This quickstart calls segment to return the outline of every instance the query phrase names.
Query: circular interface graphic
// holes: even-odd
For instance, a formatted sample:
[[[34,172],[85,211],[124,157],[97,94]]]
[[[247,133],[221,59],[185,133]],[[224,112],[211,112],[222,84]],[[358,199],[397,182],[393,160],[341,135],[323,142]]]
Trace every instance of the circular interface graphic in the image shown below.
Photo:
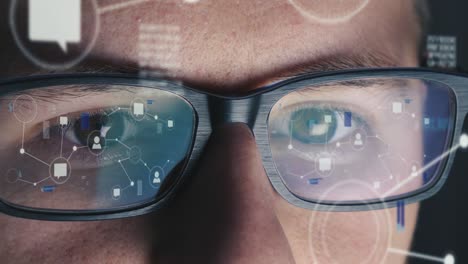
[[[31,96],[27,95],[19,95],[15,100],[13,104],[10,103],[9,107],[9,111],[13,112],[16,119],[21,122],[24,123],[29,123],[35,119],[37,115],[37,103]]]
[[[19,178],[21,178],[21,171],[15,168],[10,168],[6,173],[6,181],[10,183],[14,183],[18,181]]]
[[[368,205],[370,210],[358,212],[335,213],[333,206],[324,211],[315,210],[311,212],[309,223],[309,248],[314,263],[333,263],[337,264],[346,263],[361,263],[365,264],[376,263],[385,263],[387,256],[387,250],[391,244],[393,231],[390,210],[372,210],[372,206]],[[364,182],[356,180],[348,180],[336,184],[326,191],[322,197],[325,198],[331,192],[347,192],[352,191],[375,192],[373,188]],[[352,241],[360,241],[360,254],[353,254],[355,248],[344,245],[339,245],[336,243],[349,243]],[[342,239],[331,239],[336,237],[337,233],[343,234]]]
[[[62,70],[70,68],[76,65],[86,58],[93,48],[96,42],[100,29],[100,17],[98,11],[98,5],[96,0],[69,1],[53,1],[54,5],[40,1],[13,0],[10,7],[9,14],[9,24],[14,40],[21,51],[31,62],[42,68],[52,70]],[[91,10],[91,12],[83,12],[83,10]],[[94,25],[90,27],[84,27],[84,25]],[[53,58],[50,54],[54,54]]]
[[[132,101],[132,102],[129,109],[131,116],[137,121],[142,121],[145,117],[146,113],[145,104],[143,100],[139,98],[137,98]],[[157,118],[154,119],[157,120]]]
[[[290,4],[294,6],[304,17],[317,21],[321,23],[340,23],[345,22],[352,18],[362,11],[369,3],[369,0],[345,0],[347,1],[339,0],[288,0]]]
[[[154,188],[159,188],[162,181],[163,178],[164,180],[165,173],[163,169],[160,166],[156,166],[152,168],[149,173],[149,179],[150,185]]]
[[[364,129],[358,128],[354,131],[353,131],[351,139],[351,145],[354,150],[359,151],[363,150],[364,149],[367,142],[367,133]]]
[[[105,150],[106,146],[106,138],[101,135],[101,131],[97,130],[90,132],[87,139],[87,145],[89,150],[91,154],[98,156],[102,154]]]
[[[128,150],[128,156],[130,161],[134,164],[140,163],[142,155],[140,147],[134,146]]]
[[[51,162],[49,169],[49,174],[51,179],[57,184],[62,184],[66,182],[69,179],[71,175],[71,166],[69,162],[66,158],[60,157],[58,157]]]

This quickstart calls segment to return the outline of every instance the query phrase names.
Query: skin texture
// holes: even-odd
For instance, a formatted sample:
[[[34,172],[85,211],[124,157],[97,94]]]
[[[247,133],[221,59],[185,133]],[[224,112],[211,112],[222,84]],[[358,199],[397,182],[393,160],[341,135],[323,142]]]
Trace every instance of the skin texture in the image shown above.
[[[395,231],[396,209],[368,212],[327,214],[300,209],[289,204],[274,191],[265,174],[254,138],[245,124],[227,124],[215,128],[197,171],[168,208],[145,216],[101,222],[48,222],[20,219],[0,214],[0,236],[4,241],[0,249],[0,258],[8,263],[281,263],[361,263],[375,247],[375,253],[368,263],[403,263],[404,259],[386,253],[386,247],[409,248],[417,216],[417,205],[407,206],[406,230],[403,234]],[[100,70],[107,66],[124,65],[130,70],[136,69],[138,62],[138,24],[143,23],[174,24],[180,26],[181,49],[177,56],[180,66],[167,72],[191,86],[221,94],[251,90],[277,79],[305,64],[321,64],[333,58],[372,54],[382,58],[379,62],[369,59],[364,61],[362,66],[417,66],[417,31],[414,15],[410,1],[403,0],[385,1],[373,1],[356,16],[342,24],[324,24],[304,17],[286,1],[219,1],[203,0],[196,4],[146,3],[102,14],[100,35],[95,47],[82,67]],[[2,28],[2,52],[10,63],[0,65],[2,77],[31,74],[38,71],[15,46],[8,28]],[[374,244],[377,233],[390,243]],[[0,3],[0,10],[7,10],[7,3]],[[103,7],[112,1],[98,1]],[[151,68],[165,68],[157,65]]]

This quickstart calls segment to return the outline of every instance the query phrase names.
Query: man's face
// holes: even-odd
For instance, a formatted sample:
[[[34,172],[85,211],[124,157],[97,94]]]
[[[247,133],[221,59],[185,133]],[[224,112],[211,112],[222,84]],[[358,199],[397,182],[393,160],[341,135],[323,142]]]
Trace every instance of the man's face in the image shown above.
[[[237,123],[215,127],[196,172],[167,208],[144,216],[108,221],[84,222],[49,222],[21,219],[0,215],[0,236],[6,241],[0,249],[0,257],[10,263],[25,263],[36,262],[57,263],[72,262],[111,263],[295,263],[404,263],[404,258],[387,253],[388,247],[408,249],[416,222],[418,205],[407,206],[405,233],[397,233],[395,224],[385,219],[396,219],[396,209],[363,212],[341,213],[314,212],[293,206],[276,193],[265,174],[253,136],[246,125]],[[305,69],[318,71],[355,67],[416,66],[418,33],[413,3],[405,0],[383,1],[370,1],[355,16],[344,22],[325,23],[307,16],[288,1],[221,1],[202,0],[197,3],[145,2],[101,14],[100,32],[96,45],[84,63],[87,69],[100,71],[107,65],[126,67],[129,71],[135,70],[141,59],[138,52],[139,24],[162,24],[179,26],[180,49],[172,55],[178,66],[166,70],[164,65],[152,65],[153,69],[163,70],[190,86],[220,94],[252,90]],[[12,41],[8,39],[2,48],[13,63],[0,65],[4,77],[32,73],[37,70],[24,57]],[[340,1],[314,1],[302,7],[309,8],[315,16],[327,17],[346,16],[366,1],[353,1],[345,5]],[[2,39],[11,38],[10,33],[4,28]],[[98,3],[103,6],[113,3],[106,0]],[[7,3],[2,3],[2,10],[8,10]]]

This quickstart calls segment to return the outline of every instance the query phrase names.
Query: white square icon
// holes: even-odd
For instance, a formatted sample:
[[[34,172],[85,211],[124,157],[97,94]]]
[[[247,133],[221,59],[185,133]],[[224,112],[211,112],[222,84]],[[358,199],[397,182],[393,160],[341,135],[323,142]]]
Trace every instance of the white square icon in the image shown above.
[[[60,116],[59,120],[60,124],[60,125],[65,126],[69,125],[68,124],[68,117],[66,116]]]
[[[330,115],[325,115],[324,118],[324,122],[327,123],[332,123],[332,116]]]
[[[31,41],[48,42],[56,42],[66,54],[67,50],[67,43],[79,43],[81,40],[81,0],[29,0],[28,5],[29,15],[28,36]]]
[[[54,177],[58,178],[59,179],[61,177],[66,177],[67,175],[67,163],[55,163],[54,166]]]
[[[430,123],[430,118],[424,118],[424,125],[429,125]]]
[[[168,128],[172,128],[174,125],[174,121],[172,120],[168,120]]]
[[[402,113],[403,107],[402,103],[400,102],[393,102],[392,105],[392,109],[393,113],[398,114]]]
[[[135,116],[144,115],[144,107],[143,103],[134,103],[133,108],[133,112]]]
[[[331,158],[319,158],[319,171],[330,171],[331,169]]]
[[[113,188],[113,197],[117,198],[120,197],[121,191],[122,190],[118,187],[114,187],[116,188]]]

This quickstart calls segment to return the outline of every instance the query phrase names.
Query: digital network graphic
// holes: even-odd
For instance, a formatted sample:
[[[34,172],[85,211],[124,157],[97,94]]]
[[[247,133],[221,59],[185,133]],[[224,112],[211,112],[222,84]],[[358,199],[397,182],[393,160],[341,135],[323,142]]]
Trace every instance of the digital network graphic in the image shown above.
[[[350,0],[346,1],[338,0],[288,0],[291,5],[303,16],[308,19],[321,23],[328,24],[335,24],[344,23],[348,21],[361,12],[372,0]]]
[[[356,214],[367,213],[371,225],[375,230],[363,229],[361,235],[375,234],[375,243],[361,263],[387,263],[388,255],[403,255],[412,258],[451,264],[455,263],[455,256],[451,252],[441,257],[394,248],[392,244],[393,237],[406,234],[407,209],[406,200],[399,200],[396,207],[388,210],[372,210],[372,203],[377,200],[386,205],[384,201],[390,197],[397,197],[402,194],[422,189],[434,182],[437,169],[441,161],[460,148],[464,149],[468,147],[468,135],[462,134],[456,141],[451,149],[439,151],[426,149],[421,145],[424,138],[431,134],[444,137],[448,130],[449,122],[446,117],[426,114],[420,110],[422,105],[414,97],[387,96],[374,107],[372,116],[381,118],[392,132],[378,133],[376,122],[363,115],[363,110],[352,111],[335,103],[319,102],[321,96],[326,97],[326,93],[322,94],[319,88],[311,94],[313,104],[295,102],[297,98],[294,94],[279,101],[270,114],[270,142],[277,169],[290,190],[300,197],[327,204],[344,201],[370,201],[363,204],[369,208]],[[311,258],[317,261],[325,256],[330,263],[339,263],[334,258],[335,245],[331,245],[329,237],[334,235],[333,231],[328,232],[336,224],[332,220],[335,213],[332,206],[329,210],[313,210],[309,222],[309,245]],[[297,92],[302,99],[308,92],[306,88],[304,92]],[[363,104],[374,105],[361,98]],[[341,97],[336,96],[335,101],[339,101]],[[407,151],[410,145],[413,152]],[[338,83],[330,86],[340,87]],[[374,94],[369,90],[364,93]],[[320,259],[316,253],[320,252]]]
[[[127,107],[113,107],[101,113],[101,120],[105,120],[99,130],[92,130],[96,124],[90,124],[90,115],[86,112],[81,113],[76,120],[66,115],[62,115],[57,118],[60,134],[59,138],[52,138],[51,133],[51,121],[44,121],[42,129],[42,140],[46,145],[51,147],[59,144],[59,153],[51,153],[48,159],[42,158],[32,153],[25,140],[25,130],[30,123],[35,120],[38,114],[38,105],[35,99],[29,95],[19,95],[11,103],[11,113],[22,128],[22,135],[21,142],[17,151],[23,158],[25,166],[32,163],[41,164],[42,168],[33,175],[27,175],[25,169],[21,167],[10,168],[6,174],[6,179],[9,184],[17,184],[21,182],[37,188],[42,192],[52,193],[58,190],[62,185],[66,185],[69,180],[74,177],[78,179],[85,177],[74,172],[73,157],[81,152],[79,159],[88,160],[89,157],[99,160],[104,158],[112,145],[120,147],[123,151],[119,151],[120,155],[112,162],[121,168],[121,174],[125,175],[127,183],[123,185],[119,183],[111,186],[107,186],[107,190],[99,190],[104,192],[109,199],[119,200],[125,192],[132,190],[128,196],[143,196],[145,186],[150,186],[154,190],[147,195],[154,196],[166,177],[168,172],[174,164],[172,160],[166,159],[160,163],[150,162],[143,159],[145,146],[137,145],[127,145],[126,141],[116,137],[110,138],[109,134],[113,129],[111,120],[116,113],[130,116],[135,120],[136,124],[149,123],[152,128],[155,137],[162,137],[162,133],[171,133],[177,126],[176,121],[172,117],[164,118],[157,114],[149,111],[147,106],[155,104],[153,100],[145,100],[137,98]],[[77,123],[87,134],[85,145],[74,145],[69,149],[64,149],[64,137],[71,130],[76,129]],[[141,177],[141,173],[137,171],[131,171],[127,170],[127,164],[140,165],[146,169],[145,177]],[[42,178],[31,180],[34,176],[44,174]],[[97,174],[93,177],[102,177],[109,178],[109,176]],[[103,168],[97,167],[94,172],[99,173]],[[138,198],[127,198],[127,200],[134,200],[138,202]],[[115,179],[116,183],[122,181]]]
[[[316,189],[328,185],[317,197],[318,201],[327,200],[330,195],[351,187],[366,191],[369,196],[379,199],[396,194],[420,180],[422,186],[430,184],[433,179],[428,171],[453,152],[468,147],[468,135],[462,135],[455,146],[436,157],[424,157],[419,160],[406,157],[404,153],[394,151],[383,135],[374,132],[363,122],[358,113],[348,110],[338,111],[330,107],[324,107],[321,116],[302,120],[304,132],[298,134],[298,120],[291,119],[283,124],[289,136],[286,143],[281,145],[281,150],[288,155],[309,161],[309,167],[301,171],[292,166],[286,166],[285,174],[294,179],[301,188]],[[105,156],[112,156],[113,165],[118,169],[119,180],[111,178],[103,184],[103,195],[112,202],[122,202],[129,197],[144,197],[150,186],[149,196],[154,196],[177,161],[168,158],[155,160],[144,158],[145,145],[129,143],[121,137],[110,137],[111,126],[104,125],[95,131],[90,121],[92,114],[84,110],[79,116],[63,115],[42,122],[42,140],[50,142],[60,150],[51,154],[48,160],[33,153],[25,138],[25,131],[38,116],[38,105],[35,99],[28,95],[20,95],[5,104],[5,109],[14,117],[23,132],[16,153],[20,154],[25,164],[33,163],[38,165],[44,176],[34,180],[20,166],[7,169],[5,175],[7,184],[13,185],[26,184],[34,191],[46,194],[54,194],[75,179],[85,182],[85,188],[90,189],[98,186],[89,186],[90,175],[78,174],[73,161],[77,158],[89,157],[100,160]],[[104,16],[111,16],[115,12],[150,2],[153,0],[124,0],[105,5],[96,0],[12,0],[9,12],[9,24],[15,43],[26,57],[38,67],[48,70],[63,70],[71,68],[82,62],[91,54],[99,36]],[[181,27],[176,24],[163,24],[141,23],[138,28],[137,51],[140,76],[165,76],[181,67]],[[361,263],[385,263],[388,254],[402,255],[434,263],[452,264],[456,263],[454,254],[448,253],[444,256],[436,256],[394,248],[392,244],[393,236],[405,234],[405,209],[408,205],[401,199],[395,208],[381,212],[369,211],[369,217],[375,225],[376,243]],[[355,17],[370,4],[371,0],[327,0],[328,4],[324,6],[322,0],[287,0],[305,19],[324,24],[339,24],[346,23]],[[182,124],[172,115],[162,114],[147,110],[158,101],[136,98],[127,105],[115,106],[101,112],[102,118],[111,119],[117,115],[129,115],[137,124],[146,123],[152,124],[156,137],[179,129]],[[435,119],[409,110],[412,102],[410,97],[405,100],[391,100],[378,107],[375,111],[383,111],[392,116],[389,124],[404,122],[408,129],[414,128],[438,130],[448,126],[447,120],[442,118]],[[350,175],[351,171],[339,170],[338,161],[350,153],[358,155],[378,145],[374,158],[380,173],[365,181],[349,179],[332,182],[337,176]],[[317,217],[318,212],[311,212],[308,231],[311,235],[314,229],[315,241],[309,236],[309,247],[312,259],[317,260],[317,242],[330,262],[335,263],[333,259],[333,249],[327,231],[334,212],[330,211],[322,212],[325,216]],[[63,138],[79,121],[81,129],[89,130],[85,144],[75,144],[67,149]],[[332,144],[322,144],[331,141],[327,132],[334,125],[351,132]],[[315,145],[316,151],[307,151],[294,137],[308,138],[325,134],[318,142],[306,142]],[[55,46],[58,59],[47,58],[50,46]],[[111,155],[110,146],[118,148],[123,155]],[[194,5],[204,0],[182,0],[183,4]],[[145,172],[144,177],[130,168],[139,167]],[[404,173],[396,173],[393,164],[398,164]],[[27,14],[20,13],[23,5],[29,6]],[[29,20],[25,28],[21,27],[24,16]],[[58,129],[60,137],[54,137],[53,129]],[[396,217],[391,216],[391,210],[395,210]],[[455,41],[444,39],[446,44]]]

